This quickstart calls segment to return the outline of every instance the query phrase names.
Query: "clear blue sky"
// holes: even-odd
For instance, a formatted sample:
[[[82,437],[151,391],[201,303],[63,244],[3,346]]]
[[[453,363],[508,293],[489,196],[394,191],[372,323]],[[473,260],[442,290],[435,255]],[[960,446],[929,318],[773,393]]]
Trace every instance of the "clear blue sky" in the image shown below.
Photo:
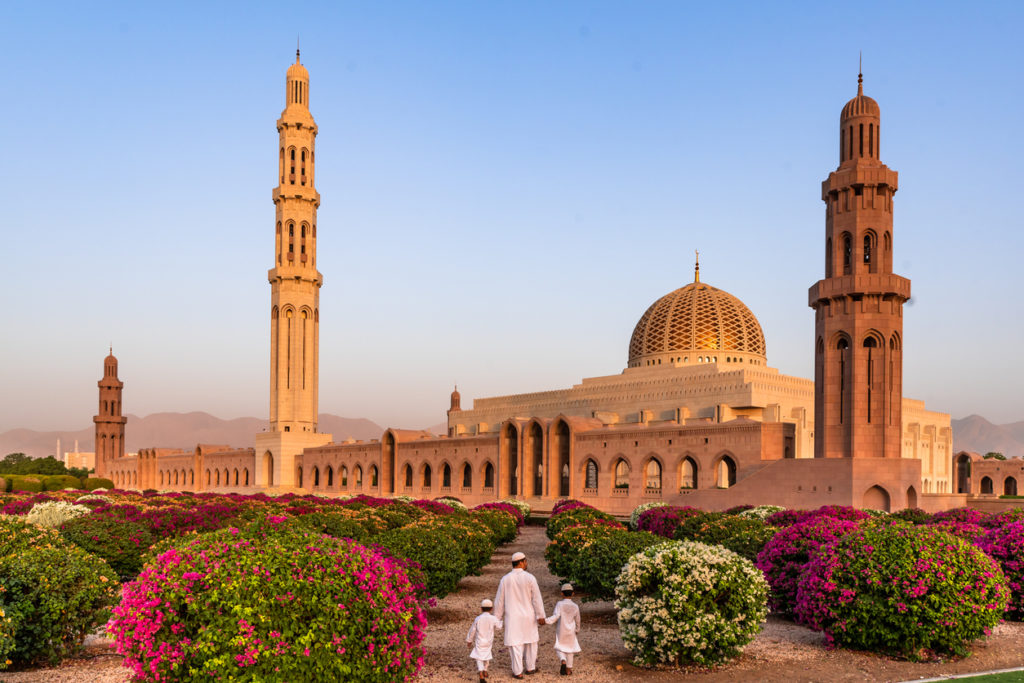
[[[895,214],[895,268],[913,281],[914,297],[905,315],[905,392],[957,417],[977,412],[999,423],[1020,420],[1024,220],[1021,213],[1024,3],[704,3],[674,2],[8,3],[0,35],[7,84],[0,138],[7,162],[0,166],[4,271],[0,428],[73,429],[89,425],[107,344],[114,343],[130,413],[203,410],[225,418],[268,414],[269,312],[277,138],[274,123],[284,104],[284,74],[301,33],[303,61],[311,73],[311,106],[318,123],[319,265],[326,278],[321,295],[321,411],[416,428],[442,421],[452,383],[457,380],[466,403],[475,397],[570,386],[583,377],[621,372],[632,327],[654,299],[692,280],[693,249],[701,250],[702,279],[741,298],[759,318],[766,334],[769,364],[788,374],[812,377],[813,321],[806,290],[823,274],[824,211],[819,184],[836,165],[839,109],[855,93],[858,50],[864,51],[865,89],[883,108],[883,160],[901,174]]]

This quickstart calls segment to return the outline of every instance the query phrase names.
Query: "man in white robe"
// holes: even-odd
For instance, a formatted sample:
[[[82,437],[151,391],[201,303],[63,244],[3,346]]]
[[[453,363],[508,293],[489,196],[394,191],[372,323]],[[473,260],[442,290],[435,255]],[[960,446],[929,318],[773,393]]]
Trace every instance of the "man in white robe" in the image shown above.
[[[545,611],[539,587],[535,577],[526,571],[527,563],[524,553],[518,552],[512,556],[512,570],[501,578],[494,602],[494,616],[504,622],[504,643],[510,650],[513,678],[522,679],[524,674],[530,675],[536,673],[537,648],[539,639],[538,625],[545,624]]]

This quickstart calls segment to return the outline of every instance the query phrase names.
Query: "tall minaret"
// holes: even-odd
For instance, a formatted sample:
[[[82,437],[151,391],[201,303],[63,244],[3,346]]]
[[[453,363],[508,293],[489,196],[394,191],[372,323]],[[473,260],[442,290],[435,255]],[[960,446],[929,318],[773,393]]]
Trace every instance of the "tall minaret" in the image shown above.
[[[109,463],[124,456],[124,437],[126,417],[122,415],[122,394],[123,384],[117,377],[118,362],[111,352],[105,359],[103,378],[98,382],[99,392],[98,414],[94,416],[95,430],[95,476],[100,477],[106,476]]]
[[[318,130],[309,109],[309,74],[300,62],[298,49],[295,62],[286,72],[286,106],[277,122],[279,137],[279,184],[272,193],[276,209],[275,264],[268,274],[272,289],[270,398],[270,431],[275,432],[316,432],[318,409],[318,352],[319,292],[323,279],[316,267],[317,210],[321,197],[315,189],[315,140]]]
[[[816,326],[815,357],[815,457],[901,457],[902,357],[902,306],[910,297],[910,281],[893,273],[893,197],[898,187],[898,174],[880,162],[880,110],[877,102],[863,94],[862,75],[858,75],[858,95],[845,105],[840,116],[838,168],[822,183],[822,198],[826,204],[825,277],[809,289],[809,305],[815,310]]]

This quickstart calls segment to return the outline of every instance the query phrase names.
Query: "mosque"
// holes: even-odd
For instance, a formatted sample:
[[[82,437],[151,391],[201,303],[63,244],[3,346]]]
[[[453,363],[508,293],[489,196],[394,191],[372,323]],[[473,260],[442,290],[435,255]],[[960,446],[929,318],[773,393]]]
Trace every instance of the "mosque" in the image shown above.
[[[117,359],[106,357],[96,424],[96,470],[123,488],[226,492],[301,491],[329,495],[364,493],[373,495],[456,496],[470,505],[514,496],[543,509],[562,497],[578,498],[613,513],[627,513],[643,501],[660,501],[717,510],[744,503],[806,508],[835,503],[888,510],[914,506],[935,510],[964,505],[981,491],[952,449],[950,415],[927,410],[923,402],[902,397],[903,305],[910,297],[910,281],[893,273],[893,203],[899,177],[881,161],[880,109],[858,79],[857,94],[840,111],[838,166],[821,185],[825,206],[824,277],[810,287],[808,301],[815,314],[815,379],[786,376],[768,365],[766,340],[756,316],[736,297],[701,280],[698,262],[693,281],[657,299],[640,317],[629,342],[626,366],[620,373],[586,379],[569,388],[477,399],[464,409],[457,389],[451,393],[446,434],[390,428],[375,440],[337,442],[318,430],[319,291],[324,282],[316,261],[318,193],[315,188],[315,140],[318,129],[308,107],[309,74],[297,55],[286,76],[286,106],[279,120],[279,185],[275,188],[274,261],[267,277],[271,286],[270,430],[256,435],[254,449],[202,444],[186,449],[147,448],[126,457]]]

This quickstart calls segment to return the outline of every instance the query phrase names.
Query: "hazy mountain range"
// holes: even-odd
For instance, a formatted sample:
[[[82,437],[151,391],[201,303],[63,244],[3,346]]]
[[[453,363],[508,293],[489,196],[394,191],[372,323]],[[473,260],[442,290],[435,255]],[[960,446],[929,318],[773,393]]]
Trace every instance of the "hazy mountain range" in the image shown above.
[[[203,412],[185,413],[158,413],[143,417],[129,415],[126,431],[126,445],[128,453],[147,447],[169,447],[190,448],[199,443],[222,444],[238,447],[252,446],[254,435],[268,428],[267,420],[249,417],[224,420]],[[976,414],[965,418],[952,420],[955,453],[964,450],[985,453],[991,451],[1001,452],[1008,457],[1024,457],[1024,420],[998,426]],[[57,438],[61,440],[61,451],[73,451],[76,438],[80,452],[93,452],[94,428],[92,424],[78,431],[37,431],[25,429],[15,429],[0,434],[0,456],[13,452],[23,452],[34,458],[55,454]],[[332,434],[335,441],[340,442],[348,438],[365,439],[379,438],[385,429],[368,419],[321,414],[319,418],[319,430]],[[445,433],[445,423],[426,428],[433,433]]]
[[[191,448],[200,443],[229,445],[235,447],[248,447],[253,445],[255,433],[268,429],[268,420],[248,417],[224,420],[204,412],[158,413],[142,417],[129,414],[126,426],[126,452],[137,452],[140,448],[157,447]],[[24,429],[15,429],[0,434],[0,456],[13,452],[23,452],[32,457],[43,457],[56,454],[56,440],[61,439],[61,452],[73,451],[76,439],[81,452],[93,452],[95,427],[91,425],[76,431],[39,431]],[[357,439],[379,438],[385,429],[370,420],[321,414],[319,418],[319,430],[331,434],[335,441],[343,441],[350,437]]]

